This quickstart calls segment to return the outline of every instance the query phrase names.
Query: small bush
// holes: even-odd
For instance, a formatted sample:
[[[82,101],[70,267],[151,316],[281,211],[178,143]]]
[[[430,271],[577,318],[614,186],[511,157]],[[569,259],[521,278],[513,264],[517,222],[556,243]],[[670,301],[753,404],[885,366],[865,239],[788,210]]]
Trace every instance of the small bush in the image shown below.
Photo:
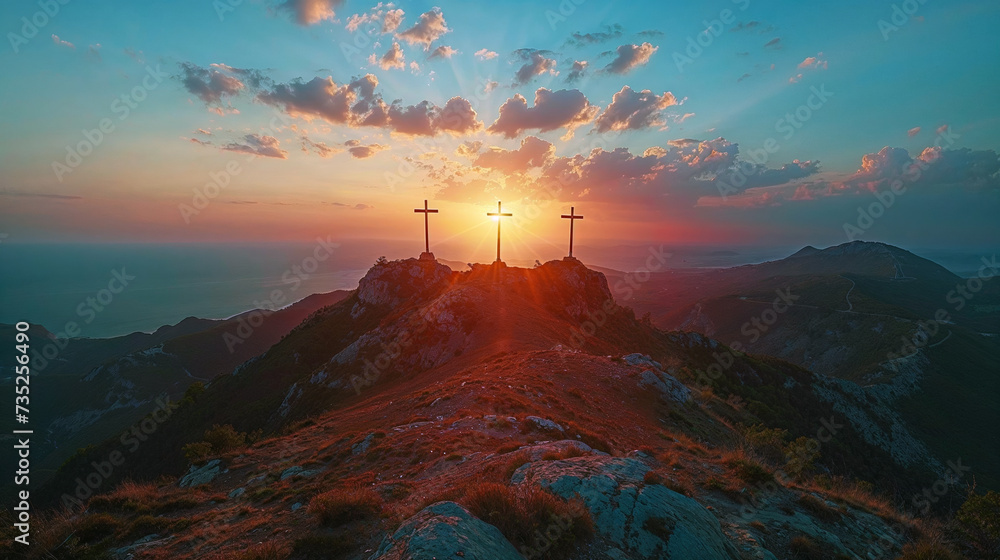
[[[228,451],[242,447],[246,444],[247,433],[238,432],[230,425],[220,425],[216,424],[204,433],[204,441],[210,444],[213,452],[218,453],[224,453]]]
[[[193,442],[186,445],[182,448],[186,459],[193,464],[197,464],[204,463],[212,455],[212,447],[208,442],[202,441],[200,442]]]
[[[925,540],[915,543],[909,543],[904,546],[901,555],[896,560],[961,560],[962,557],[941,543]]]
[[[104,513],[98,513],[84,516],[77,524],[75,528],[74,534],[82,543],[86,543],[99,541],[112,535],[119,529],[119,523],[117,519],[111,515]]]
[[[770,471],[758,462],[746,459],[731,459],[725,464],[731,469],[738,478],[748,484],[758,484],[773,481],[774,477]]]
[[[375,491],[366,488],[358,489],[336,489],[325,492],[314,497],[310,503],[308,509],[309,513],[318,516],[322,524],[332,527],[339,527],[352,521],[377,516],[381,510],[382,499]]]
[[[1000,558],[1000,495],[992,490],[983,495],[971,494],[955,514],[953,528],[957,541],[962,543],[965,553],[972,558]]]

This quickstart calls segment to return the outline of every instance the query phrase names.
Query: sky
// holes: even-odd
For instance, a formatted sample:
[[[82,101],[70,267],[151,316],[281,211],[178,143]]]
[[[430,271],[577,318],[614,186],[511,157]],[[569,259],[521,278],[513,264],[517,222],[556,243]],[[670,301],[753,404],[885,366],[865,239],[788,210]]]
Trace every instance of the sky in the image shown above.
[[[1000,45],[995,35],[1000,9],[996,2],[858,1],[811,3],[719,0],[715,2],[610,2],[578,0],[491,3],[304,0],[125,2],[4,1],[0,15],[7,42],[0,51],[4,133],[0,139],[0,242],[208,242],[305,241],[321,238],[413,240],[423,250],[423,217],[412,212],[426,200],[441,212],[431,217],[431,243],[490,252],[496,225],[486,215],[499,199],[512,215],[503,224],[513,246],[564,245],[568,223],[558,217],[572,206],[586,219],[575,225],[578,244],[661,242],[713,245],[831,245],[858,239],[927,247],[995,247],[1000,231],[1000,106]]]

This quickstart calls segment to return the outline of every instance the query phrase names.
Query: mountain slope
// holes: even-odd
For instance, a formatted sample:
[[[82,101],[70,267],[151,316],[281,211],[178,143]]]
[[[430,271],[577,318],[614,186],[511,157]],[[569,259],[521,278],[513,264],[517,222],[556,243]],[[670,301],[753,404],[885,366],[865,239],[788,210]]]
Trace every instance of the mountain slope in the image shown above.
[[[376,265],[347,299],[314,314],[262,356],[188,394],[181,405],[101,483],[87,513],[74,515],[56,534],[98,517],[121,528],[90,541],[72,541],[79,552],[115,546],[139,556],[159,552],[174,557],[236,557],[266,531],[278,557],[308,558],[321,553],[344,558],[420,558],[419,547],[478,546],[530,556],[535,543],[496,514],[504,501],[551,512],[574,537],[557,540],[561,553],[573,558],[641,558],[667,554],[730,558],[789,556],[795,547],[813,546],[855,555],[868,554],[872,535],[884,535],[884,552],[896,552],[922,528],[851,483],[852,478],[870,481],[881,494],[900,500],[938,476],[927,464],[892,452],[895,433],[865,419],[871,408],[852,382],[831,380],[777,359],[740,355],[701,334],[658,331],[615,303],[604,276],[572,260],[554,261],[533,269],[478,265],[464,274],[432,262],[409,260]],[[70,460],[38,499],[62,502],[94,464],[123,447],[111,440]],[[203,439],[226,445],[189,464],[181,448]],[[239,432],[264,431],[247,447],[240,436],[219,439],[214,424],[231,424]],[[544,515],[523,525],[545,531],[552,521]],[[127,478],[147,482],[108,492]],[[160,476],[182,477],[179,483],[155,482]],[[157,511],[160,521],[139,518]]]

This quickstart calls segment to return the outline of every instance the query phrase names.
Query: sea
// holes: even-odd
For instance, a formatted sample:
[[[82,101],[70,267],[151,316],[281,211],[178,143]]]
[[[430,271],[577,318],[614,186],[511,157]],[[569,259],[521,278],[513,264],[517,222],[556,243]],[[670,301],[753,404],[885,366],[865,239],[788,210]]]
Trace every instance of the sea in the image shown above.
[[[250,309],[282,307],[312,294],[354,289],[378,256],[385,255],[391,259],[413,256],[420,251],[407,243],[375,241],[345,242],[335,248],[324,248],[323,243],[187,244],[130,244],[126,243],[76,244],[0,244],[0,323],[11,324],[21,321],[39,325],[58,335],[74,322],[83,338],[106,338],[137,332],[151,332],[164,325],[173,325],[187,317],[224,319]],[[793,253],[798,247],[679,247],[670,247],[669,267],[727,267],[778,259]],[[627,271],[640,269],[648,253],[659,248],[659,244],[578,248],[577,253],[586,264]],[[980,253],[938,250],[926,256],[961,275],[973,274]],[[435,254],[459,270],[467,260],[443,250]],[[507,260],[513,266],[531,266],[536,259]],[[562,255],[540,255],[542,261]]]

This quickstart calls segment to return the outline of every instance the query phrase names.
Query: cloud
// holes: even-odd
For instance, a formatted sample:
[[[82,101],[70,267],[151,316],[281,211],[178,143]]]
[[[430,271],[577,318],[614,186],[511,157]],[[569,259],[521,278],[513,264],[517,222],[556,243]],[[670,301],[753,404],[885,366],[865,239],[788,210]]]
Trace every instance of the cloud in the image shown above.
[[[180,64],[182,72],[180,79],[186,90],[200,99],[207,105],[216,105],[221,103],[224,97],[232,97],[241,93],[247,87],[242,81],[228,72],[213,68],[209,69],[200,67],[192,63],[186,62]],[[229,69],[224,64],[218,68]]]
[[[88,46],[87,56],[99,62],[103,59],[100,53],[100,49],[102,48],[100,43],[92,45]]]
[[[421,69],[419,65],[416,61],[411,61],[409,64],[409,68],[412,74],[417,75],[420,73]]]
[[[363,146],[359,140],[348,140],[344,145],[348,147],[348,151],[354,159],[364,159],[369,158],[381,151],[388,149],[388,146],[384,146],[379,144],[364,145]]]
[[[566,42],[567,45],[579,47],[590,45],[603,43],[621,37],[623,33],[623,27],[619,24],[605,26],[605,31],[588,33],[584,34],[577,32],[572,33],[570,37]]]
[[[363,14],[355,14],[349,17],[345,28],[350,32],[355,32],[363,25],[368,24],[372,24],[371,28],[366,30],[370,33],[379,32],[382,34],[387,34],[395,32],[401,23],[404,13],[403,9],[394,9],[394,4],[390,3],[384,4],[380,2],[367,13]]]
[[[589,63],[586,61],[574,61],[570,71],[566,78],[566,83],[573,83],[582,78],[585,73]]]
[[[497,147],[492,147],[477,157],[473,164],[474,166],[492,169],[509,174],[523,173],[532,168],[542,167],[554,157],[555,147],[551,143],[533,136],[528,136],[521,141],[520,149],[512,150],[507,150]]]
[[[37,193],[15,192],[0,191],[0,196],[17,197],[22,198],[41,198],[63,200],[82,200],[84,197],[73,195],[54,194],[46,193]]]
[[[328,204],[339,207],[342,207],[355,210],[365,210],[374,208],[374,206],[362,203],[358,203],[353,205],[344,203],[336,202],[328,202],[325,204]]]
[[[774,30],[773,26],[764,23],[760,21],[752,20],[746,23],[740,22],[729,30],[732,32],[741,32],[739,31],[757,32],[762,34],[770,32]]]
[[[696,206],[705,196],[716,196],[720,190],[717,182],[739,169],[748,174],[748,184],[756,186],[778,185],[816,173],[819,162],[794,162],[778,168],[768,168],[739,158],[739,146],[723,138],[711,140],[680,139],[673,141],[666,147],[654,146],[637,155],[622,147],[611,150],[596,148],[589,153],[566,157],[555,157],[547,149],[549,143],[529,136],[519,150],[509,151],[493,148],[481,155],[480,159],[492,157],[491,168],[507,172],[508,177],[495,181],[488,181],[469,173],[456,172],[431,176],[439,181],[440,187],[437,197],[459,201],[480,201],[491,196],[522,197],[583,201],[588,200],[647,206],[667,203],[672,207]],[[535,179],[526,174],[526,170],[537,167],[541,170]],[[524,160],[524,152],[538,155],[534,160]]]
[[[604,69],[605,72],[616,74],[625,74],[637,67],[646,64],[650,58],[658,49],[649,43],[645,42],[640,45],[628,44],[619,46],[616,50],[617,56]]]
[[[767,48],[775,50],[779,50],[783,48],[780,37],[776,37],[764,44],[764,48]]]
[[[752,76],[748,73],[744,73],[744,74],[740,76],[737,80],[737,82],[740,82]]]
[[[502,134],[508,138],[513,138],[526,130],[537,130],[544,132],[565,128],[572,134],[573,129],[591,121],[600,109],[591,104],[583,93],[576,89],[552,91],[545,88],[540,88],[535,93],[534,106],[529,108],[525,97],[519,94],[509,99],[500,107],[498,119],[486,130],[494,134]]]
[[[645,30],[638,33],[637,34],[638,37],[647,38],[652,38],[661,37],[665,34],[661,31],[653,29]]]
[[[244,143],[232,142],[222,147],[223,150],[249,154],[262,157],[268,157],[280,159],[287,159],[287,152],[279,148],[280,142],[275,138],[271,136],[263,136],[256,134],[249,134],[243,137]]]
[[[484,48],[475,52],[474,54],[479,60],[483,61],[493,59],[499,55],[495,52]]]
[[[828,61],[818,58],[824,56],[821,51],[816,57],[806,57],[803,61],[798,64],[797,68],[802,69],[807,69],[811,68],[824,70],[828,68]]]
[[[948,124],[944,124],[935,129],[936,134],[940,135],[944,133],[948,130],[949,126]]]
[[[921,129],[921,127],[918,127],[920,126],[909,129],[907,133],[910,138],[914,137],[920,133]]]
[[[277,6],[278,10],[290,13],[297,24],[305,26],[313,25],[325,20],[335,20],[335,8],[339,9],[345,0],[285,0]]]
[[[203,128],[198,128],[196,132],[203,135],[212,135],[212,132]]]
[[[51,36],[52,40],[55,45],[68,47],[72,49],[76,48],[74,44],[70,42],[62,40],[57,35],[53,34]]]
[[[439,46],[430,54],[429,59],[442,58],[450,59],[454,55],[460,52],[449,46]]]
[[[455,154],[461,157],[467,158],[471,160],[478,156],[484,144],[482,141],[465,141],[455,149]]]
[[[341,151],[337,148],[329,146],[322,142],[314,142],[306,136],[304,134],[301,138],[302,144],[302,151],[305,152],[313,151],[323,158],[328,158]]]
[[[401,69],[405,68],[405,60],[402,51],[398,42],[394,42],[390,48],[378,61],[379,66],[385,70],[394,69]]]
[[[443,14],[439,8],[435,8],[424,13],[419,16],[418,21],[415,25],[397,34],[396,37],[405,41],[411,45],[423,45],[425,51],[429,50],[431,43],[450,31],[446,24]]]
[[[551,51],[542,51],[531,49],[520,49],[513,54],[525,62],[515,73],[514,86],[523,85],[529,82],[537,76],[548,73],[554,76],[559,74],[555,69],[558,62],[554,59],[545,57]]]
[[[373,92],[378,80],[372,75],[368,75],[349,84],[338,86],[329,78],[325,79],[315,78],[308,83],[296,82],[276,86],[274,90],[260,95],[258,99],[263,103],[283,108],[288,114],[308,120],[318,118],[330,123],[346,125],[353,128],[376,127],[407,135],[434,135],[445,132],[457,135],[471,133],[481,129],[483,125],[479,122],[470,102],[460,97],[451,98],[442,109],[425,100],[415,105],[405,106],[398,102],[388,105]]]
[[[618,92],[614,94],[612,102],[597,118],[595,122],[595,130],[599,132],[643,129],[653,126],[661,126],[666,124],[660,111],[678,103],[673,93],[666,92],[658,96],[648,89],[637,92],[626,85]]]
[[[353,126],[383,126],[387,124],[387,106],[375,92],[378,82],[377,78],[370,73],[347,84],[338,85],[330,78],[314,78],[308,82],[296,81],[285,84],[278,84],[258,95],[256,99],[265,104],[283,108],[288,114],[308,120],[319,118],[333,124],[347,124]]]

